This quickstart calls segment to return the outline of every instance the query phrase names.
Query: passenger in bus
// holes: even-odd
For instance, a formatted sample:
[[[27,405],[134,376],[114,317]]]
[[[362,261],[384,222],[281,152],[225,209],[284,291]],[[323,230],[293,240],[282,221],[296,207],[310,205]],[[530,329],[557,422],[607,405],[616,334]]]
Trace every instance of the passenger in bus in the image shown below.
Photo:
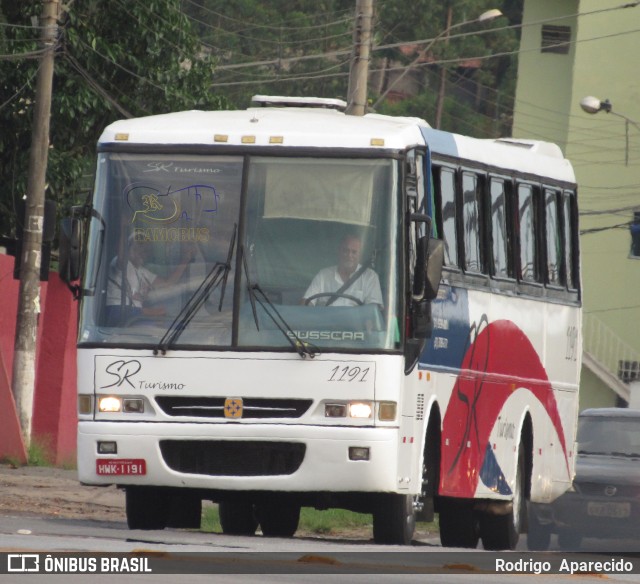
[[[356,234],[350,233],[341,239],[338,250],[338,261],[337,265],[321,269],[314,278],[303,296],[303,303],[312,305],[337,306],[354,306],[364,304],[375,304],[382,308],[383,304],[381,288],[378,276],[374,270],[365,266],[361,265],[362,245],[361,238]]]
[[[151,305],[149,296],[152,291],[174,285],[180,280],[193,257],[194,251],[193,246],[183,246],[180,262],[172,272],[166,277],[159,276],[144,266],[149,263],[151,247],[148,243],[137,241],[131,236],[129,240],[129,246],[126,273],[126,278],[122,278],[122,262],[119,256],[114,259],[109,267],[106,304],[108,325],[113,326],[120,324],[126,319],[138,316],[163,316],[166,312],[165,307],[160,304]],[[124,283],[124,292],[122,288]]]

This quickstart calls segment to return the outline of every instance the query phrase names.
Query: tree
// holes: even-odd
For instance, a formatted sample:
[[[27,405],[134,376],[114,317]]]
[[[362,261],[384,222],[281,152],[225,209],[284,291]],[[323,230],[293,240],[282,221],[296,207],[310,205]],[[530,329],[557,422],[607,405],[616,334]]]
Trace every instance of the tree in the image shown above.
[[[309,0],[184,0],[183,9],[195,23],[201,39],[218,61],[212,86],[240,107],[248,105],[251,95],[258,93],[346,98],[356,0],[325,0],[313,2]],[[413,71],[414,82],[421,88],[396,105],[390,98],[377,108],[381,113],[403,113],[433,120],[442,60],[448,80],[443,121],[443,128],[479,136],[508,135],[516,72],[516,55],[464,63],[466,58],[517,51],[518,35],[516,29],[451,38],[449,42],[435,42],[424,62]],[[425,45],[411,44],[420,39],[433,39],[446,29],[450,9],[453,24],[475,19],[490,8],[501,8],[507,17],[489,24],[468,25],[454,32],[474,33],[508,24],[517,24],[522,12],[522,0],[413,0],[376,0],[374,45],[394,47],[372,52],[369,98],[374,103],[385,88],[391,73],[388,69],[406,66]]]
[[[252,95],[263,93],[273,95],[297,95],[346,98],[349,64],[352,47],[352,28],[355,9],[355,0],[273,0],[262,2],[251,0],[186,0],[182,8],[196,24],[202,42],[217,59],[218,65],[213,77],[213,87],[241,108],[247,106]]]
[[[414,71],[414,79],[424,90],[397,103],[390,98],[377,109],[382,113],[420,116],[428,120],[434,120],[439,82],[440,67],[444,67],[449,81],[445,100],[442,127],[446,130],[483,137],[509,134],[516,73],[518,38],[517,29],[503,30],[481,34],[487,27],[500,27],[497,20],[488,25],[477,23],[454,29],[450,39],[437,41],[425,56],[424,63]],[[522,0],[450,0],[446,3],[439,0],[418,0],[410,5],[396,1],[381,3],[379,17],[381,37],[378,44],[383,45],[414,41],[418,39],[434,39],[447,29],[448,23],[455,24],[475,19],[489,9],[500,8],[505,15],[501,25],[518,24],[522,13]],[[407,64],[414,60],[418,51],[426,45],[418,45],[413,52],[403,53],[397,49],[388,49],[385,56],[392,61]],[[513,53],[505,56],[478,61],[473,58],[500,53]],[[505,121],[503,112],[510,112]],[[386,78],[380,86],[385,89]],[[451,21],[448,13],[451,9]]]
[[[162,113],[173,110],[201,108],[216,109],[227,107],[227,100],[211,93],[210,86],[213,63],[209,56],[202,54],[199,40],[192,30],[190,22],[180,10],[180,0],[72,0],[61,20],[59,45],[56,51],[56,69],[53,94],[47,198],[57,201],[62,210],[83,200],[83,191],[90,187],[95,145],[100,134],[107,124],[119,118]],[[0,0],[0,15],[4,14],[6,26],[0,27],[0,46],[0,127],[0,178],[5,187],[0,193],[0,235],[8,235],[16,228],[16,202],[23,197],[26,189],[35,75],[38,65],[38,29],[33,27],[31,19],[41,13],[41,2],[34,0]]]

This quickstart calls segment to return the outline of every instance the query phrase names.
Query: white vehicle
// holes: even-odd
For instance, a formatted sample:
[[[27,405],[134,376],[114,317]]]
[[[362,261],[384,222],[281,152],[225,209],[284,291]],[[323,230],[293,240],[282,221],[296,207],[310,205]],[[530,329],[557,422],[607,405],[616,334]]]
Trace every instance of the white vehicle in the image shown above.
[[[549,503],[564,492],[572,480],[581,349],[576,187],[572,168],[554,145],[536,142],[473,139],[434,130],[420,119],[344,115],[337,100],[280,100],[262,97],[247,111],[191,111],[116,122],[99,139],[95,190],[91,201],[63,224],[61,273],[70,284],[79,278],[80,316],[78,344],[78,467],[80,482],[93,485],[116,484],[125,489],[129,527],[199,526],[202,500],[218,501],[223,531],[233,534],[294,535],[301,507],[340,507],[372,514],[375,542],[409,544],[417,518],[429,521],[439,511],[442,543],[447,546],[513,548],[525,524],[526,504]],[[351,277],[341,276],[342,254],[358,260]],[[309,285],[325,269],[324,280],[338,282],[328,292]]]

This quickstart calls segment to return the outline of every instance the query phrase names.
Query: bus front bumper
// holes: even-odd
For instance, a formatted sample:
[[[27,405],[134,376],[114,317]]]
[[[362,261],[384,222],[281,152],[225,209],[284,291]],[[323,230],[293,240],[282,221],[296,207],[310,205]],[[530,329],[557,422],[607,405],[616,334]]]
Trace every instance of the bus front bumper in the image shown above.
[[[242,424],[209,425],[185,423],[110,423],[81,421],[78,426],[78,470],[80,482],[92,485],[141,485],[235,491],[330,492],[386,492],[419,493],[420,485],[411,485],[411,479],[398,475],[398,428]]]

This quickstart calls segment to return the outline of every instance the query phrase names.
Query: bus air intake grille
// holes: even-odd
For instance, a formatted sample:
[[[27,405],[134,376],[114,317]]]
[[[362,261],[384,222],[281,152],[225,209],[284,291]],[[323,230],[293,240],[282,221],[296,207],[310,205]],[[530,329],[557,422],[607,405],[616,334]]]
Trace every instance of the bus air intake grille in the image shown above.
[[[212,441],[192,440],[186,441],[164,440],[159,443],[164,462],[173,470],[182,473],[215,476],[268,476],[291,475],[299,468],[305,456],[306,446],[301,443],[258,441]]]
[[[155,401],[165,414],[175,417],[224,418],[225,398],[220,397],[156,396]],[[299,418],[312,406],[312,400],[300,399],[254,398],[244,398],[242,406],[242,414],[239,418],[246,419],[295,418]]]

